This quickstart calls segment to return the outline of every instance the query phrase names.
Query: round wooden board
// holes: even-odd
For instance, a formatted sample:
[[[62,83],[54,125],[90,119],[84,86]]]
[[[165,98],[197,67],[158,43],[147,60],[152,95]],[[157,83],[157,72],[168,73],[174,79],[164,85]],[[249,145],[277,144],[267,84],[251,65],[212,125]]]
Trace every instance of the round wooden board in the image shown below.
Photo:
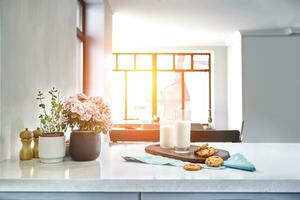
[[[189,153],[176,153],[175,154],[174,149],[169,149],[161,148],[159,144],[153,144],[155,145],[150,145],[145,148],[145,151],[150,154],[155,155],[176,159],[186,162],[197,163],[205,163],[205,158],[198,157],[194,154],[194,150],[199,146],[192,145],[191,144]],[[227,160],[230,156],[229,152],[225,150],[221,149],[218,149],[218,151],[215,155],[219,156],[223,158],[223,160]]]

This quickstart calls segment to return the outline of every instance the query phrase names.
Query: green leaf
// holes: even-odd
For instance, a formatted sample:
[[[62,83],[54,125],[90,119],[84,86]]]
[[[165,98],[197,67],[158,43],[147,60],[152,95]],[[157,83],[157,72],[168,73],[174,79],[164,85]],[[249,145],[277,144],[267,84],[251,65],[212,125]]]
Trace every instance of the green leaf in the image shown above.
[[[41,103],[40,105],[39,103],[39,107],[40,107],[44,109],[45,109],[45,104]]]
[[[57,101],[51,101],[52,106],[56,107],[55,106],[57,105],[56,102]]]

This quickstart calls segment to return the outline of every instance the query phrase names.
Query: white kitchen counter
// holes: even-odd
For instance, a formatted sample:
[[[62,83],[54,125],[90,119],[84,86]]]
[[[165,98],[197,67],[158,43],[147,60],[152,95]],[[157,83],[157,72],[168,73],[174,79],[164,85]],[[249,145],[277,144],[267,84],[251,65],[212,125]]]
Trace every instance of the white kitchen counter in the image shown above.
[[[179,167],[165,166],[158,166],[136,163],[124,162],[120,155],[139,155],[144,153],[144,147],[149,144],[114,144],[112,145],[104,144],[102,150],[99,160],[88,162],[75,162],[68,159],[62,163],[56,164],[42,164],[38,160],[26,161],[20,161],[16,159],[7,160],[0,163],[0,192],[16,191],[37,192],[50,192],[54,191],[75,192],[243,192],[247,193],[251,192],[274,193],[300,193],[300,157],[298,153],[300,149],[300,144],[266,143],[211,143],[211,146],[228,150],[232,154],[237,153],[241,153],[256,166],[257,172],[250,172],[232,169],[218,170],[214,170],[204,169],[199,171],[193,172],[186,171]]]

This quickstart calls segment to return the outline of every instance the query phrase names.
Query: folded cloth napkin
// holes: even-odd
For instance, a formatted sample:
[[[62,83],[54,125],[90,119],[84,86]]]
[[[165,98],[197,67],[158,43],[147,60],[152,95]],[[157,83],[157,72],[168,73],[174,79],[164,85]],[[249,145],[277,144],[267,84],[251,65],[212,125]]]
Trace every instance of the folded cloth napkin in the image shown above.
[[[181,167],[188,163],[178,160],[170,158],[163,157],[161,156],[157,156],[146,154],[145,155],[131,156],[122,156],[122,158],[126,161],[133,162],[137,162],[155,165],[168,165],[177,167]],[[231,155],[231,156],[228,160],[224,161],[224,162],[223,166],[219,167],[209,167],[205,164],[201,164],[201,168],[202,167],[206,169],[214,169],[218,170],[219,169],[232,168],[236,169],[249,171],[253,172],[256,171],[255,166],[245,158],[242,154],[238,153],[237,154]]]
[[[170,158],[168,158],[160,156],[156,156],[147,154],[147,155],[129,156],[122,156],[122,158],[126,161],[133,162],[137,162],[149,164],[156,165],[168,165],[178,167],[183,167],[188,162],[183,162],[183,161]],[[224,166],[218,167],[209,167],[203,164],[203,166],[201,163],[201,167],[207,169],[214,169],[216,170],[221,169],[225,169],[225,167]]]
[[[224,162],[223,166],[230,168],[238,169],[243,170],[249,171],[253,172],[257,170],[256,169],[254,165],[245,158],[242,154],[238,153],[235,154],[230,156],[230,158],[225,161]]]
[[[140,155],[138,156],[122,156],[124,160],[132,162],[138,162],[155,165],[169,165],[173,166],[180,167],[184,166],[186,163],[180,160],[173,159],[160,156],[146,155]]]

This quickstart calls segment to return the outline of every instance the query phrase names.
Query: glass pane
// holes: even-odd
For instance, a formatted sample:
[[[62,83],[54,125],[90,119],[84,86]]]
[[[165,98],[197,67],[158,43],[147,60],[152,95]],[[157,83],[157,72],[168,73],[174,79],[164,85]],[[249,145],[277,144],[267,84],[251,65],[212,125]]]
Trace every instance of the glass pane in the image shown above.
[[[113,81],[111,82],[112,84],[112,96],[111,100],[112,104],[111,106],[112,112],[112,117],[114,122],[119,122],[123,120],[124,119],[125,103],[125,82],[124,73],[122,72],[114,72],[113,74],[112,72]]]
[[[194,69],[209,69],[209,55],[194,55],[193,57]]]
[[[82,23],[83,19],[82,21],[83,10],[81,4],[80,5],[79,1],[77,1],[76,16],[76,27],[80,29],[82,32]]]
[[[176,55],[175,58],[176,69],[191,69],[191,56],[189,55]]]
[[[80,93],[83,91],[83,42],[79,39],[77,37],[76,48],[76,69],[77,67],[76,74],[76,80],[77,78],[76,85],[76,90],[79,94]]]
[[[152,117],[152,73],[150,72],[129,72],[128,75],[128,118],[131,119],[135,119],[143,121],[150,121]]]
[[[187,100],[185,105],[187,109],[191,110],[191,119],[194,123],[195,122],[207,123],[208,119],[209,101],[209,77],[207,72],[186,72],[185,75],[185,82],[187,91],[189,95],[190,100]]]
[[[157,89],[158,103],[157,112],[159,117],[163,117],[164,115],[168,115],[178,109],[181,108],[181,73],[175,72],[158,72],[157,77]]]
[[[171,55],[157,55],[157,69],[173,69],[173,56]]]
[[[152,56],[150,55],[137,55],[136,58],[136,68],[139,69],[152,69]]]
[[[118,69],[134,69],[134,56],[132,55],[118,55]]]

